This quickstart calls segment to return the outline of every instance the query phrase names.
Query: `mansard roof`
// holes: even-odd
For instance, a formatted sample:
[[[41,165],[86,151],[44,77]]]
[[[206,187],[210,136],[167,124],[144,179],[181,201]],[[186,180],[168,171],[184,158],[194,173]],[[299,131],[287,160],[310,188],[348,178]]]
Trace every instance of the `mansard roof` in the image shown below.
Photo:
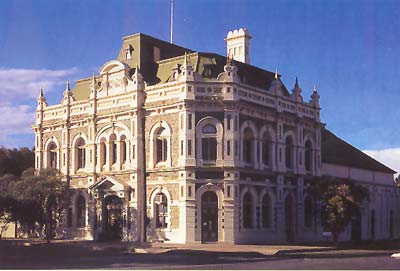
[[[195,72],[205,81],[212,79],[217,79],[219,74],[223,72],[226,64],[226,57],[213,53],[196,52],[190,49],[166,42],[144,34],[140,33],[130,36],[124,37],[121,49],[118,56],[117,60],[126,64],[130,68],[129,75],[133,74],[134,69],[138,66],[144,79],[148,85],[158,84],[167,82],[173,73],[173,69],[179,68],[183,63],[185,53],[188,53],[189,61],[193,67]],[[236,61],[232,61],[233,65],[237,66],[238,70],[237,74],[243,83],[256,87],[268,90],[274,78],[274,73],[251,65]],[[83,100],[89,98],[90,88],[90,77],[77,81],[73,91],[76,100]],[[160,59],[156,61],[154,59],[154,47],[160,48]],[[282,82],[282,88],[285,96],[290,96],[288,91]],[[125,54],[128,49],[131,53],[131,59],[125,59]],[[95,79],[100,84],[101,82],[101,76]]]
[[[322,150],[321,148],[322,162],[325,163],[334,164],[344,166],[362,169],[393,174],[397,172],[384,165],[348,143],[338,137],[330,131],[326,129],[322,129],[321,134],[321,140]]]

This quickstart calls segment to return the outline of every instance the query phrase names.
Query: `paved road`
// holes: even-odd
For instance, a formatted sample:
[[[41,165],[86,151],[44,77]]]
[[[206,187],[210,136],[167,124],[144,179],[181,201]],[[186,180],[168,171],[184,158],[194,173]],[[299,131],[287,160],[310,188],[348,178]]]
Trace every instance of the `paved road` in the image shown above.
[[[326,249],[301,250],[283,251],[273,255],[266,255],[256,252],[236,252],[208,251],[184,249],[166,251],[158,254],[147,254],[129,253],[124,249],[113,247],[106,249],[92,249],[88,246],[71,245],[67,246],[53,244],[49,245],[39,245],[27,247],[23,246],[0,248],[0,268],[7,269],[15,268],[22,269],[100,269],[396,269],[400,269],[400,260],[390,258],[391,251],[346,250]]]

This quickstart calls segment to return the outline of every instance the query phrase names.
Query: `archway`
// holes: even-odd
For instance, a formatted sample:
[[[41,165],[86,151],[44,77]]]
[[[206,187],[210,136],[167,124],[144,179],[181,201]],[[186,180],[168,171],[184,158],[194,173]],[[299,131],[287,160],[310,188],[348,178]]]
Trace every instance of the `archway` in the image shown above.
[[[294,224],[295,220],[294,203],[293,197],[290,195],[288,195],[285,200],[285,227],[286,241],[290,243],[294,241]]]
[[[218,242],[218,198],[216,193],[212,191],[207,191],[202,194],[201,201],[201,238],[202,242]]]
[[[121,240],[122,236],[123,218],[122,212],[123,208],[123,202],[118,196],[113,195],[111,196],[107,196],[104,200],[103,208],[105,229],[104,234],[104,238],[108,240]]]

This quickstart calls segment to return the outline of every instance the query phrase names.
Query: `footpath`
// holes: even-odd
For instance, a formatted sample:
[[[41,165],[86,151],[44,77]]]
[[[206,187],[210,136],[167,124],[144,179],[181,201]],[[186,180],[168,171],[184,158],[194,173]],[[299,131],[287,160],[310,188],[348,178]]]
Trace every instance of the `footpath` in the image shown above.
[[[220,243],[209,243],[203,244],[199,243],[189,244],[155,243],[145,243],[123,242],[119,241],[109,242],[80,241],[76,240],[52,240],[50,244],[46,244],[45,240],[2,240],[0,243],[0,250],[7,254],[13,250],[18,251],[33,251],[38,252],[41,250],[48,255],[48,251],[61,254],[77,252],[82,254],[103,253],[114,253],[145,254],[162,255],[166,254],[181,255],[214,255],[221,254],[256,257],[272,256],[277,257],[303,258],[310,257],[314,258],[323,257],[348,257],[388,255],[397,254],[392,257],[400,257],[400,241],[393,241],[389,243],[383,243],[375,242],[358,245],[348,244],[341,244],[337,247],[329,243],[302,244],[286,245],[243,245]]]

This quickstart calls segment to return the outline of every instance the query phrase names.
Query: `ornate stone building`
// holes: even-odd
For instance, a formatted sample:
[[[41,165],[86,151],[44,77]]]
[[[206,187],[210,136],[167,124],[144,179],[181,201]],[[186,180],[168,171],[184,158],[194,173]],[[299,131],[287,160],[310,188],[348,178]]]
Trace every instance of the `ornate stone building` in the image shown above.
[[[212,53],[197,52],[141,34],[124,37],[117,59],[104,64],[97,75],[76,82],[72,91],[68,83],[60,104],[48,106],[41,90],[36,113],[35,136],[36,170],[48,167],[57,169],[74,190],[69,207],[65,212],[63,232],[65,238],[143,240],[145,226],[148,240],[182,243],[215,241],[233,243],[262,243],[319,240],[323,239],[317,199],[307,193],[311,180],[323,175],[329,175],[358,182],[368,187],[372,195],[348,230],[340,236],[342,240],[354,238],[377,239],[400,237],[399,191],[393,185],[393,171],[338,138],[326,129],[320,118],[319,95],[315,87],[310,100],[304,100],[297,79],[291,92],[283,84],[278,74],[250,65],[249,35],[245,28],[228,32],[226,39],[228,58]]]

